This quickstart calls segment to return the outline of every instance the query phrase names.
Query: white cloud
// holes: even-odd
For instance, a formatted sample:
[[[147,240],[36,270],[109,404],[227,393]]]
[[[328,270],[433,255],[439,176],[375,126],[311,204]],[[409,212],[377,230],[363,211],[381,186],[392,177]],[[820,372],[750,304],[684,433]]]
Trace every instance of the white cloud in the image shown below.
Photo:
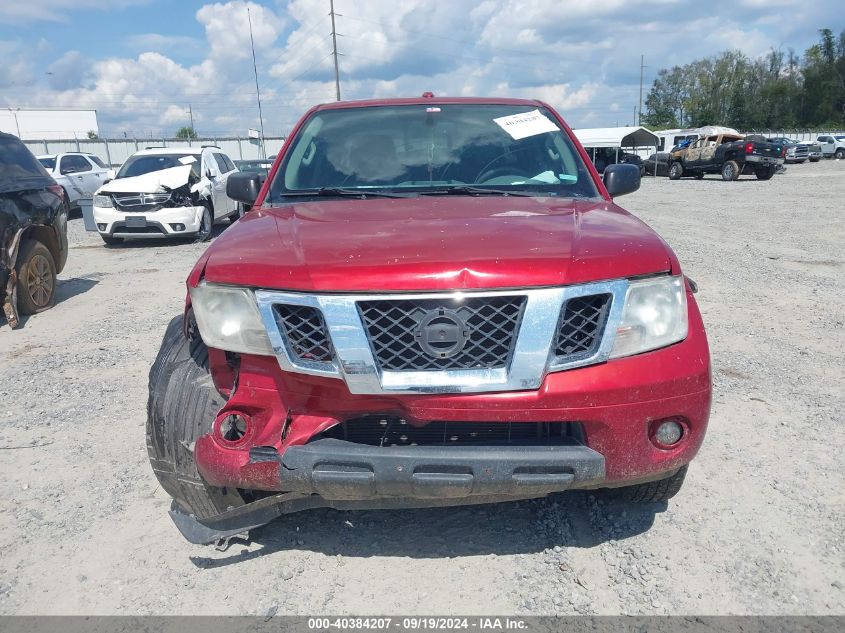
[[[541,98],[559,109],[573,126],[631,123],[638,98],[640,54],[645,54],[646,72],[645,93],[658,69],[737,47],[750,55],[762,54],[770,47],[793,46],[799,51],[817,39],[817,28],[837,23],[839,0],[802,4],[788,0],[713,0],[709,5],[667,0],[611,0],[593,5],[577,0],[403,0],[335,0],[343,98],[361,98],[417,95],[427,90],[450,95],[497,95]],[[246,8],[250,9],[260,77],[265,124],[269,134],[286,133],[298,117],[312,104],[335,98],[328,7],[325,0],[293,0],[268,6],[242,0],[203,5],[195,14],[205,38],[144,33],[128,36],[123,45],[141,54],[83,63],[73,52],[55,51],[45,41],[31,54],[24,41],[0,42],[0,85],[39,85],[17,92],[32,103],[97,108],[102,131],[173,133],[174,126],[185,124],[190,103],[200,133],[233,132],[256,126],[258,120]],[[52,19],[71,14],[70,7],[93,8],[94,0],[31,0],[20,12],[47,12]],[[50,80],[36,80],[33,58],[56,55],[42,65],[54,69]],[[791,1],[790,20],[784,22],[782,3]],[[0,21],[9,17],[8,2],[1,3]],[[73,59],[88,71],[74,74]],[[118,7],[144,0],[119,0]],[[164,14],[164,6],[149,9]]]
[[[192,37],[186,36],[163,35],[156,33],[145,33],[141,34],[133,34],[123,39],[123,43],[127,48],[145,51],[170,51],[174,53],[178,53],[196,49],[201,45],[200,41]]]
[[[252,32],[256,51],[269,49],[280,35],[285,24],[284,20],[270,9],[254,2],[237,1],[205,5],[197,11],[196,18],[205,30],[211,58],[217,60],[242,60],[251,57],[250,34],[250,19],[252,23]]]

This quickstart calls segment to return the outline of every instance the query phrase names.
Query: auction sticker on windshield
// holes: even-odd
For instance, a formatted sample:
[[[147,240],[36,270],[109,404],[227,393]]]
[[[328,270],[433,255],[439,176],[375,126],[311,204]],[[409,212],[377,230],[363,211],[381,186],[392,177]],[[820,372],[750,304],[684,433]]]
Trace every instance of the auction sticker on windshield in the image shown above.
[[[528,137],[549,132],[553,132],[559,129],[555,124],[542,114],[538,109],[529,112],[506,116],[493,119],[496,124],[498,125],[515,140],[519,140]]]

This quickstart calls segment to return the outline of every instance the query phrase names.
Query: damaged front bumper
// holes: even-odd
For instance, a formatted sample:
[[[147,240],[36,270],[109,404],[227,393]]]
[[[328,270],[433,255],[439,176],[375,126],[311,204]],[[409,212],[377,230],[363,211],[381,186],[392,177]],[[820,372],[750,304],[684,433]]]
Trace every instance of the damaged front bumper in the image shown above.
[[[109,208],[94,206],[93,211],[93,216],[100,234],[113,237],[132,238],[152,238],[166,236],[176,237],[196,234],[201,228],[204,206],[171,207],[164,207],[145,213],[132,213]]]
[[[213,543],[238,535],[265,524],[281,515],[311,508],[361,509],[409,508],[477,504],[535,498],[574,488],[590,488],[601,484],[605,477],[604,457],[586,446],[575,444],[540,446],[429,446],[381,448],[332,439],[322,439],[303,445],[289,447],[282,456],[270,447],[258,447],[249,452],[253,464],[271,463],[279,467],[286,492],[264,498],[215,517],[200,520],[183,512],[175,502],[169,514],[185,539],[197,544]]]

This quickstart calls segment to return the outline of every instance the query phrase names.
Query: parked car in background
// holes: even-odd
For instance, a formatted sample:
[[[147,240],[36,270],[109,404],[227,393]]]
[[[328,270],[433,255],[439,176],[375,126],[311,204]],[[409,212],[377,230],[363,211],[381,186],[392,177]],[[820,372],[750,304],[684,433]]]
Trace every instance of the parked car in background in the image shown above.
[[[158,147],[141,150],[125,161],[113,180],[101,187],[94,196],[93,213],[98,232],[107,245],[134,238],[185,237],[194,236],[202,242],[210,237],[213,223],[225,218],[238,218],[242,207],[225,193],[228,177],[237,170],[232,160],[218,148],[207,146],[202,148],[170,148]]]
[[[641,176],[645,173],[642,158],[637,154],[626,152],[620,148],[611,148],[607,147],[595,148],[584,147],[588,154],[592,157],[594,165],[599,173],[603,173],[607,166],[614,164],[631,164],[636,166],[640,171]]]
[[[269,159],[257,159],[255,160],[238,160],[234,161],[235,165],[239,171],[244,172],[257,173],[263,180],[267,178],[270,168],[272,167],[273,161]]]
[[[821,144],[816,141],[811,141],[805,143],[808,147],[809,152],[808,155],[808,160],[811,162],[816,162],[820,161],[823,157],[823,153],[821,148]]]
[[[69,209],[67,199],[62,188],[18,138],[8,134],[0,133],[0,298],[7,321],[13,329],[19,325],[19,314],[31,315],[50,307],[54,301],[57,275],[64,269],[68,254],[67,219]]]
[[[718,134],[700,138],[686,148],[672,152],[669,167],[669,177],[672,181],[688,175],[701,178],[708,173],[719,173],[726,182],[738,179],[740,175],[753,173],[760,180],[768,180],[773,176],[779,165],[783,165],[785,149],[783,145],[762,141],[762,137],[756,136],[747,138],[733,134]]]
[[[114,177],[115,173],[96,155],[89,153],[61,153],[63,154],[39,155],[37,159],[64,190],[71,210],[78,208],[80,199],[89,199],[93,197],[95,191],[108,181]]]
[[[654,176],[668,176],[669,170],[670,153],[666,152],[657,152],[659,153],[653,154],[643,161],[643,167],[646,174]]]
[[[820,145],[824,157],[834,157],[838,159],[842,159],[845,158],[845,135],[822,135],[817,138],[817,141]]]
[[[781,145],[785,148],[784,163],[804,163],[809,159],[810,148],[809,144],[802,143],[796,140],[785,137],[772,137],[765,139],[769,142]]]

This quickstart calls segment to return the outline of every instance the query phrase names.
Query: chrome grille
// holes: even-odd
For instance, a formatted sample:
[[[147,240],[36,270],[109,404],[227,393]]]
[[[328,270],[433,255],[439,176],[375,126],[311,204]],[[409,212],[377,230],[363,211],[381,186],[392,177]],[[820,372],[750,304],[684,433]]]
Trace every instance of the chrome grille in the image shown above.
[[[454,369],[500,368],[507,366],[514,347],[519,324],[526,301],[525,296],[489,296],[459,300],[453,298],[361,301],[357,304],[372,350],[381,369],[385,371],[428,371]],[[425,345],[426,325],[441,315],[453,319],[460,332],[454,335],[464,343],[451,350],[438,351],[437,340]]]
[[[319,362],[331,362],[333,354],[322,313],[317,309],[312,307],[295,305],[275,305],[276,320],[286,337],[291,351],[298,359]]]
[[[569,357],[582,354],[591,355],[600,343],[612,300],[612,294],[599,294],[573,298],[568,300],[564,305],[557,333],[555,353],[559,357]]]
[[[111,194],[115,207],[120,210],[130,212],[147,212],[156,210],[171,199],[171,193],[116,193]]]

